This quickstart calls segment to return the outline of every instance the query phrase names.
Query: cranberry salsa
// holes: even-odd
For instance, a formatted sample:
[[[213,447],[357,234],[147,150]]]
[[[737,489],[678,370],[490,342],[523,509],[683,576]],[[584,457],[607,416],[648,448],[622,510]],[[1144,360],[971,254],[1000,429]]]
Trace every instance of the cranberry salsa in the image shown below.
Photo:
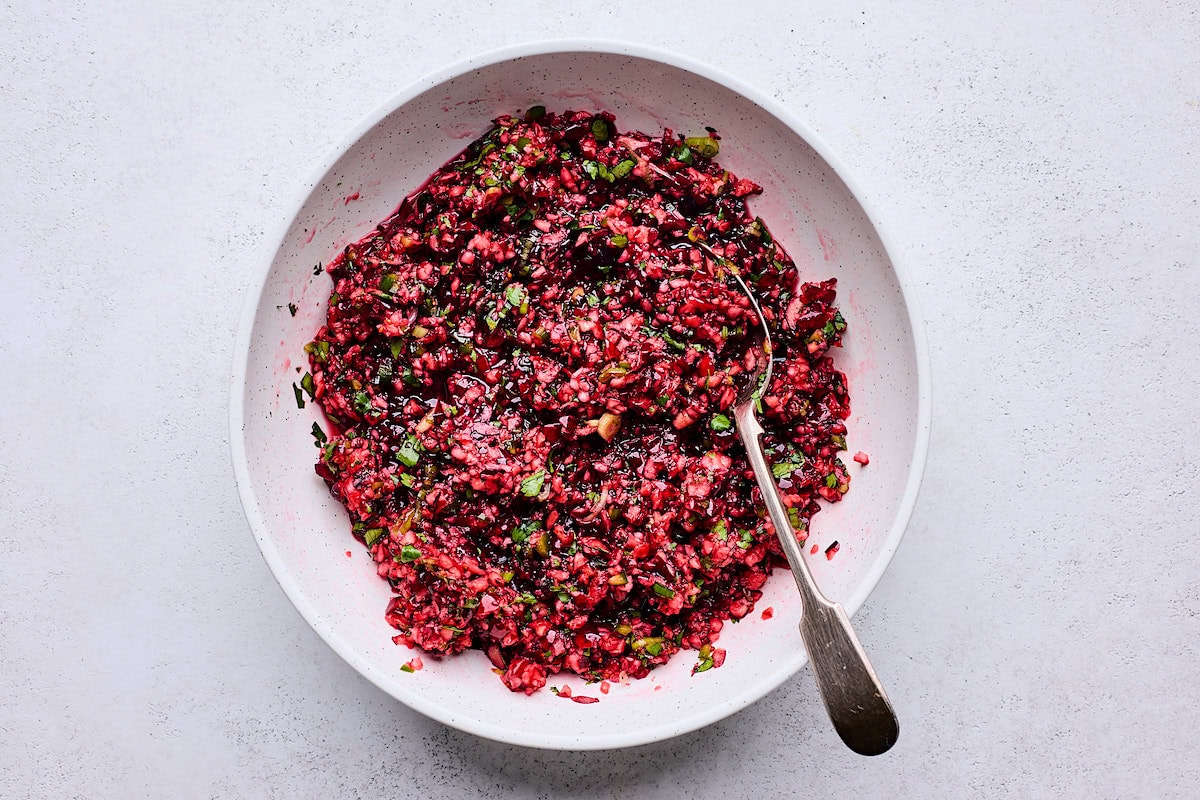
[[[756,317],[718,254],[736,265],[757,296],[775,336],[775,378],[759,397],[767,450],[797,534],[802,540],[820,499],[838,501],[850,480],[837,455],[844,447],[849,404],[845,380],[830,357],[846,326],[834,303],[835,280],[801,284],[792,260],[745,202],[761,188],[719,166],[717,132],[695,138],[621,131],[611,113],[548,113],[538,106],[522,117],[502,116],[488,133],[439,170],[386,221],[327,265],[335,284],[325,324],[307,347],[313,372],[303,383],[326,414],[331,432],[313,426],[321,452],[316,469],[348,510],[354,530],[395,592],[385,613],[400,642],[435,655],[482,649],[510,689],[532,693],[564,669],[599,682],[641,677],[683,648],[699,651],[695,672],[721,665],[726,653],[714,646],[724,623],[750,613],[772,568],[785,564],[731,420],[731,407],[754,365]]]

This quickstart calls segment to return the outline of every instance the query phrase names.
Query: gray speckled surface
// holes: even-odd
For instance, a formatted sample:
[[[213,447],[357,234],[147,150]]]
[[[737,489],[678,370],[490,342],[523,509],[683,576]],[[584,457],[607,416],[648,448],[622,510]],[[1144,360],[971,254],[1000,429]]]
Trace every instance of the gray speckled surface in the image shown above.
[[[393,4],[385,13],[300,2],[176,11],[157,3],[0,8],[0,351],[7,378],[0,443],[0,797],[730,797],[798,793],[813,797],[1194,797],[1200,792],[1195,720],[1200,632],[1197,377],[1200,372],[1200,16],[1182,1],[1133,12],[1116,3],[1001,3],[968,12],[957,3],[765,6],[751,17],[707,1],[686,6],[723,33],[620,3],[591,6],[527,1],[518,20],[500,3]],[[896,231],[926,309],[934,370],[935,428],[925,486],[904,546],[856,622],[903,718],[902,741],[889,755],[867,762],[844,752],[827,729],[807,671],[740,715],[677,740],[617,753],[543,753],[488,742],[436,725],[390,700],[344,665],[293,612],[262,561],[242,517],[226,452],[227,371],[244,290],[281,213],[313,163],[362,115],[415,77],[470,52],[532,38],[600,34],[673,47],[766,88],[810,122],[845,159]]]

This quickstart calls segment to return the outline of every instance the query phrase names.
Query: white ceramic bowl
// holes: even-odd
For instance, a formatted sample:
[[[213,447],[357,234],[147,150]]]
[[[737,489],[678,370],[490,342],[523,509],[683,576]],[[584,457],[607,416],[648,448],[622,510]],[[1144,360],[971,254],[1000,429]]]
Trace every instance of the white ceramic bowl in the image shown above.
[[[850,324],[840,363],[849,376],[853,409],[849,447],[870,453],[869,467],[852,464],[853,485],[844,502],[825,508],[813,521],[814,540],[823,548],[836,539],[841,549],[831,561],[819,555],[811,562],[820,586],[852,613],[863,604],[893,555],[911,514],[924,464],[930,415],[927,356],[913,292],[900,271],[886,228],[825,146],[799,120],[762,93],[707,67],[667,53],[621,44],[571,41],[523,46],[478,56],[425,79],[392,99],[357,126],[307,183],[263,260],[241,323],[232,382],[231,415],[233,461],[244,508],[263,555],[286,594],[316,631],[347,662],[388,694],[436,720],[482,736],[529,746],[563,749],[601,749],[648,743],[696,729],[744,708],[794,675],[806,662],[797,627],[800,611],[790,574],[776,571],[755,611],[738,625],[726,625],[719,643],[729,654],[723,667],[692,676],[693,655],[686,651],[645,679],[615,686],[604,696],[575,678],[554,677],[550,683],[602,698],[597,704],[576,704],[544,690],[531,697],[507,691],[479,651],[439,661],[426,656],[423,670],[410,674],[399,669],[415,653],[393,643],[383,615],[391,590],[376,574],[368,554],[352,537],[345,513],[312,470],[316,452],[309,430],[320,414],[314,403],[297,410],[292,387],[308,363],[302,348],[322,323],[331,281],[313,270],[386,217],[423,179],[487,129],[494,116],[531,107],[608,109],[623,128],[697,133],[710,124],[722,134],[721,163],[766,189],[752,204],[786,246],[807,279],[839,278],[839,304]],[[775,613],[768,621],[759,613],[769,606]]]

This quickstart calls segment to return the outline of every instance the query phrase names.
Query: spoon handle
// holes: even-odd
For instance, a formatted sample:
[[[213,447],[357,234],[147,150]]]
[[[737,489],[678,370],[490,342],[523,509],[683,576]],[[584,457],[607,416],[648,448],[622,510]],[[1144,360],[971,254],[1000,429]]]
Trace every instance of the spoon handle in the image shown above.
[[[790,523],[782,498],[761,445],[762,429],[754,413],[753,402],[746,402],[735,407],[735,424],[746,450],[766,507],[792,571],[802,598],[801,634],[825,707],[840,737],[850,749],[863,755],[883,754],[895,743],[899,731],[898,720],[882,686],[852,628],[848,616],[842,606],[825,598],[816,585]]]

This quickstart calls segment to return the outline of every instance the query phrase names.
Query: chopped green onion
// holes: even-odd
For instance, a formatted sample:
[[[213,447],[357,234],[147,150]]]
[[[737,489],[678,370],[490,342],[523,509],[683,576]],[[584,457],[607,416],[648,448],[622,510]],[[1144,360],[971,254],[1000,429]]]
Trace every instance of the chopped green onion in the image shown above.
[[[655,594],[666,599],[670,599],[675,597],[676,592],[670,588],[660,583],[657,582],[653,584],[652,589]]]
[[[314,341],[309,343],[304,346],[305,352],[314,356],[318,362],[323,363],[328,360],[330,345],[328,341]]]
[[[684,139],[684,144],[702,156],[708,158],[713,158],[719,153],[719,142],[710,136],[704,137],[688,137]]]
[[[637,166],[637,161],[630,159],[624,159],[616,164],[611,171],[614,178],[624,178]]]
[[[609,241],[613,246],[623,248],[628,244],[628,240],[627,236],[620,234],[612,236]]]
[[[803,527],[799,509],[794,507],[789,507],[787,510],[787,516],[792,527],[796,530],[801,530]]]

